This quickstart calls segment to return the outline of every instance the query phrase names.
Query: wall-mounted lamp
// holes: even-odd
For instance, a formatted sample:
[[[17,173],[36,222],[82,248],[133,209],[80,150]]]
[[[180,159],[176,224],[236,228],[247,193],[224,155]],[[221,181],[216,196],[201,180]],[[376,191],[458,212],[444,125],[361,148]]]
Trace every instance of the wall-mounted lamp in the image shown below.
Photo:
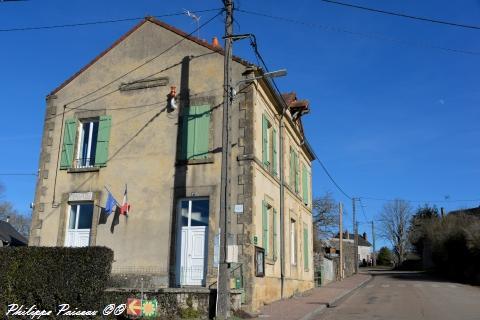
[[[175,110],[177,109],[176,100],[176,87],[172,85],[170,93],[168,95],[168,106],[171,110]]]

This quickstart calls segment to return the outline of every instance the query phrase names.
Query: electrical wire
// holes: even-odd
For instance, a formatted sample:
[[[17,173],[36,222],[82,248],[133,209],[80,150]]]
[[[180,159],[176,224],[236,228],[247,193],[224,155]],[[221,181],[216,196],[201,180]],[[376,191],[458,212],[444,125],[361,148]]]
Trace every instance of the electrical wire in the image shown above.
[[[395,12],[388,11],[374,8],[361,6],[352,4],[346,3],[330,0],[318,0],[320,1],[328,3],[357,9],[383,14],[401,17],[416,20],[445,25],[464,28],[480,30],[480,26],[470,25],[453,22],[441,20],[422,17],[416,16]]]
[[[363,203],[361,198],[358,198],[360,204],[360,208],[361,206],[363,216],[366,221],[368,220],[367,215],[366,217],[365,207]]]
[[[94,90],[89,93],[68,102],[65,104],[68,105],[74,103],[78,101],[94,94],[108,86],[113,83],[119,80],[141,68],[157,59],[164,54],[168,52],[199,30],[204,27],[211,22],[217,17],[222,14],[223,10],[220,10],[217,14],[199,26],[191,32],[178,41],[173,44],[158,54],[151,58],[150,58],[141,64],[107,83]],[[120,90],[119,87],[116,91]]]
[[[320,159],[316,154],[312,147],[310,145],[310,148],[316,159],[320,164],[322,168],[328,177],[331,181],[342,194],[349,199],[353,198],[347,194],[344,190],[335,180],[329,172],[326,167]],[[260,61],[267,72],[269,72],[269,69],[259,51],[255,36],[251,34],[251,45],[254,49],[254,53]],[[288,106],[277,85],[274,79],[270,79],[274,87],[282,101],[284,105],[284,106]]]
[[[46,30],[62,28],[79,27],[84,26],[115,23],[131,21],[135,21],[144,19],[144,17],[133,17],[131,18],[116,19],[106,20],[99,20],[95,21],[74,23],[68,24],[54,25],[42,26],[24,27],[8,28],[0,29],[0,32],[10,32],[23,31],[42,30]],[[173,13],[158,15],[154,15],[153,17],[159,18],[185,15],[185,12],[177,12]],[[222,9],[217,8],[215,9],[207,9],[203,10],[191,11],[189,12],[196,13],[201,13],[215,11]]]
[[[316,159],[327,176],[337,189],[347,198],[351,200],[353,199],[336,181],[318,156],[315,152],[312,147],[310,147]],[[257,57],[267,72],[269,72],[268,66],[266,64],[258,49],[258,47],[255,36],[253,34],[251,44],[254,50],[254,52]],[[395,199],[383,199],[367,197],[362,196],[355,199],[359,199],[362,209],[363,214],[365,219],[368,220],[362,203],[361,198],[365,199],[387,201],[395,201]],[[453,202],[476,201],[480,201],[480,199],[475,199],[473,200],[457,200],[447,201],[449,200],[441,201],[421,201],[413,200],[409,202]],[[286,103],[279,89],[274,80],[275,79],[270,79],[276,90],[283,101],[286,106]]]
[[[362,196],[363,199],[371,200],[375,201],[379,201],[392,202],[400,200],[404,200],[409,202],[420,203],[449,203],[468,202],[480,202],[480,199],[472,199],[444,200],[413,200],[401,198],[395,199],[382,198],[368,197]]]
[[[37,174],[35,173],[0,173],[0,176],[37,176]]]
[[[424,44],[424,43],[408,41],[395,38],[378,34],[372,34],[354,31],[349,30],[315,23],[306,22],[285,17],[272,15],[263,13],[240,9],[235,10],[242,13],[243,13],[277,20],[305,26],[312,28],[322,29],[322,30],[348,34],[358,36],[364,37],[370,39],[390,42],[406,46],[439,50],[447,52],[459,53],[463,54],[479,56],[480,52],[461,49],[450,48],[446,47],[431,45]]]

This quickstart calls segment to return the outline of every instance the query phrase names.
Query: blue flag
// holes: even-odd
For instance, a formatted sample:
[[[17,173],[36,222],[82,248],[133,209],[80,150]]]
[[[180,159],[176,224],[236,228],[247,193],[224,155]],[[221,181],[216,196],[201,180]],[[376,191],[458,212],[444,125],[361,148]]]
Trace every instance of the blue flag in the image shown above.
[[[110,214],[114,211],[114,207],[117,205],[117,201],[114,198],[112,194],[109,192],[108,191],[108,195],[105,207],[105,212],[108,216]]]

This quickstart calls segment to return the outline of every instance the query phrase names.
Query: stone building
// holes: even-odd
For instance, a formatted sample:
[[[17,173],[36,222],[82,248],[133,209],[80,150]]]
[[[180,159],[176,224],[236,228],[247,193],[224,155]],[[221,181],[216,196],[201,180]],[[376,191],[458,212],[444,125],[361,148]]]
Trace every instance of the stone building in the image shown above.
[[[145,288],[180,287],[215,287],[217,277],[222,129],[223,73],[223,52],[220,46],[202,41],[153,18],[146,18],[46,97],[45,119],[30,240],[30,246],[107,246],[114,250],[113,276],[122,287],[139,287],[141,278]],[[231,227],[228,256],[232,271],[232,286],[243,290],[244,308],[255,311],[260,305],[313,288],[311,161],[315,158],[305,138],[301,120],[309,108],[307,100],[298,100],[294,93],[278,95],[268,79],[247,80],[264,74],[261,69],[235,56],[231,71],[236,92],[231,112],[230,206],[228,216]],[[130,208],[128,215],[104,212],[109,191],[121,205],[127,185]]]

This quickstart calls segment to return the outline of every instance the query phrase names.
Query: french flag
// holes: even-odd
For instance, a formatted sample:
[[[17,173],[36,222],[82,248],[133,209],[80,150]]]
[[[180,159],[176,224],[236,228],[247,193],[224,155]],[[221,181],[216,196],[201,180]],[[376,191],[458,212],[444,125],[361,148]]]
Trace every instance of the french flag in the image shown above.
[[[122,204],[120,208],[120,213],[124,215],[128,216],[128,214],[130,210],[130,204],[128,203],[127,190],[127,183],[125,186],[125,190],[123,199]]]

